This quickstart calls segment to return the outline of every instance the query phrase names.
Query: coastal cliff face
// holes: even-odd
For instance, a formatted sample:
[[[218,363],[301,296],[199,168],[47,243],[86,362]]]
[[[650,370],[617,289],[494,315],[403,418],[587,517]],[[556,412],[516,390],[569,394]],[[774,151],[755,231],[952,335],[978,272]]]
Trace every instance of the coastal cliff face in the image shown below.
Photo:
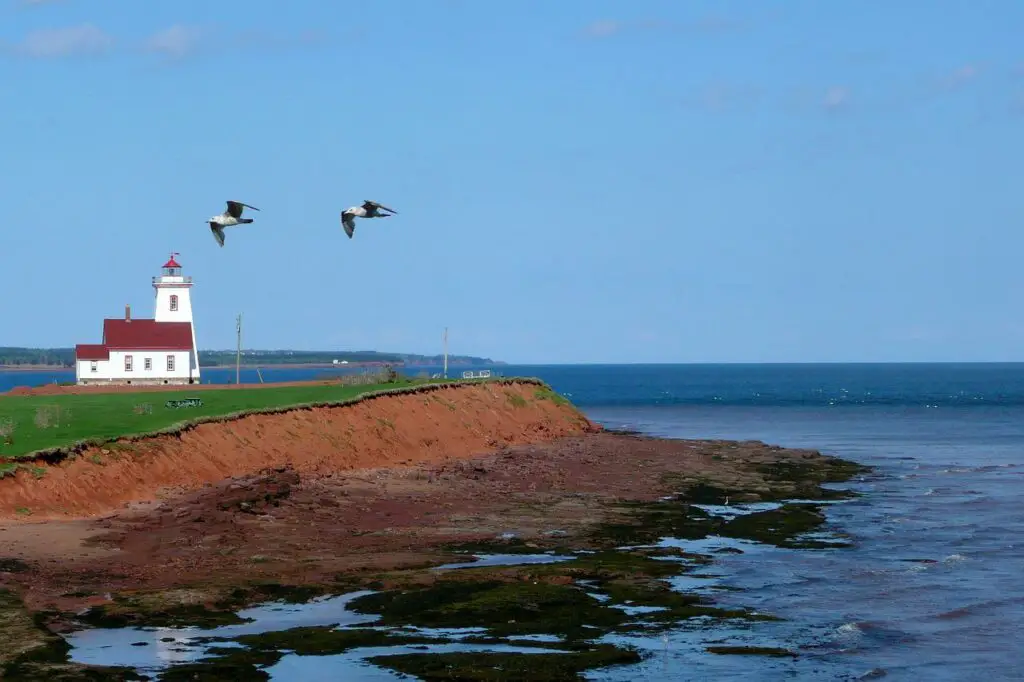
[[[508,446],[543,443],[558,438],[600,430],[570,404],[536,383],[518,382],[443,387],[418,393],[379,396],[345,406],[305,408],[274,414],[257,414],[220,422],[200,424],[173,435],[164,434],[92,447],[55,463],[33,462],[33,469],[0,479],[0,519],[28,521],[87,517],[111,513],[129,503],[150,501],[194,490],[223,479],[255,473],[269,467],[289,467],[298,472],[321,475],[347,470],[399,467],[468,457]]]
[[[137,679],[136,656],[104,645],[104,658],[120,668],[99,668],[71,661],[63,634],[89,625],[100,629],[126,627],[209,627],[243,622],[239,608],[284,600],[300,606],[314,597],[369,591],[345,607],[375,619],[342,629],[330,621],[289,629],[291,621],[268,621],[268,631],[231,640],[239,646],[209,649],[201,660],[177,664],[166,678],[259,679],[265,667],[289,653],[327,658],[360,647],[409,645],[409,628],[484,628],[497,643],[522,645],[522,635],[546,635],[556,641],[624,637],[722,621],[726,639],[742,618],[750,627],[776,616],[735,605],[717,605],[710,595],[677,588],[670,579],[716,560],[720,540],[741,541],[794,549],[836,550],[851,543],[829,531],[823,505],[856,495],[821,484],[848,480],[866,469],[812,450],[791,450],[756,442],[692,441],[603,432],[541,383],[511,382],[403,389],[344,406],[248,416],[79,451],[51,465],[42,457],[0,482],[0,676],[6,679]],[[482,653],[384,654],[367,663],[425,677],[436,671],[463,679],[537,679],[644,660],[634,648],[585,643],[559,654],[538,643],[537,656]],[[536,554],[543,551],[569,560],[540,565],[529,561],[458,568],[478,554]],[[721,646],[709,653],[798,656],[782,648]],[[706,548],[660,544],[662,538],[710,541]],[[657,607],[644,614],[626,613],[635,604]],[[431,636],[430,643],[464,642]],[[746,502],[768,503],[767,508],[748,508]],[[117,634],[110,642],[137,642]]]

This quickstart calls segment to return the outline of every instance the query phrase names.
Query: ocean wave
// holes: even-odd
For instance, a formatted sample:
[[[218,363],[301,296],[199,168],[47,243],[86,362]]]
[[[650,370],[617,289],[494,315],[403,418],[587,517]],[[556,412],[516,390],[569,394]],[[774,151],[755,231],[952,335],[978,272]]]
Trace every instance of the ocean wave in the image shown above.
[[[937,620],[953,620],[973,616],[983,612],[987,612],[1002,607],[1024,604],[1024,597],[1013,597],[1013,598],[989,600],[978,602],[954,609],[942,612],[934,616]]]
[[[839,641],[847,644],[870,641],[889,644],[907,643],[912,641],[916,638],[909,633],[894,627],[871,621],[852,621],[840,625],[835,632],[835,638]]]

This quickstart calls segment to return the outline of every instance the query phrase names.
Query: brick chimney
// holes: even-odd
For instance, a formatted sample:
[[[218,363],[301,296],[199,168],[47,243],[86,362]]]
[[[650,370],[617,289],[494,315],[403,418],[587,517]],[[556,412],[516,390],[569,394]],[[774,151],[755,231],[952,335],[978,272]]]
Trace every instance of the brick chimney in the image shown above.
[[[132,321],[131,320],[131,313],[130,304],[126,304],[125,309],[125,320],[128,322]]]

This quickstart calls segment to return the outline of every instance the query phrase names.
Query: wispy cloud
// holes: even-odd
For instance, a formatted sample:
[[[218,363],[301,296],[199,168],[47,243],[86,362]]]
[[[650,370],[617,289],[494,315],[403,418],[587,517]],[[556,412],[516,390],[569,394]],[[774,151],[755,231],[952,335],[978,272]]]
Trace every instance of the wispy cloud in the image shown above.
[[[877,108],[883,109],[888,113],[911,110],[923,106],[929,106],[937,103],[948,97],[955,96],[978,84],[990,70],[986,64],[974,61],[940,70],[936,69],[903,78],[894,77],[884,88],[884,93],[875,104]]]
[[[202,28],[178,24],[157,32],[144,40],[143,47],[146,51],[168,55],[174,57],[182,57],[189,53],[194,51],[204,33]]]
[[[743,29],[750,25],[747,21],[716,15],[711,15],[690,21],[678,22],[659,20],[643,20],[627,21],[607,19],[596,20],[583,28],[582,32],[585,37],[596,39],[608,38],[628,32],[657,30],[664,31],[705,34],[730,32]]]
[[[265,51],[308,47],[326,41],[326,34],[314,31],[307,31],[296,34],[287,34],[265,31],[254,31],[234,32],[216,28],[178,24],[154,33],[143,42],[143,49],[147,52],[160,54],[177,59],[222,50],[248,49]]]
[[[714,113],[726,113],[740,111],[750,111],[763,101],[764,94],[761,88],[750,86],[732,85],[718,82],[708,84],[695,93],[684,97],[682,101],[684,106]]]
[[[622,31],[625,25],[621,22],[610,20],[599,20],[587,25],[583,30],[584,35],[593,38],[602,38],[614,35]]]
[[[30,32],[19,42],[3,46],[5,51],[16,55],[39,59],[50,59],[81,56],[96,56],[107,53],[115,47],[115,41],[111,36],[92,24],[88,23],[64,28],[39,30]]]
[[[682,98],[682,103],[685,107],[719,114],[749,113],[761,108],[774,105],[800,115],[827,113],[834,114],[847,110],[853,103],[853,91],[848,86],[834,85],[826,88],[818,87],[802,87],[788,93],[784,90],[755,85],[741,85],[718,82],[708,84],[693,93]]]
[[[945,74],[938,79],[938,88],[945,90],[954,90],[964,87],[977,80],[980,76],[982,72],[982,66],[974,64],[967,64],[957,68],[952,71]]]
[[[1012,98],[1010,104],[1010,112],[1016,115],[1024,115],[1024,91],[1018,91]]]
[[[695,89],[678,99],[685,107],[716,113],[733,113],[777,104],[784,110],[799,116],[819,114],[836,115],[872,111],[890,114],[909,110],[963,94],[984,83],[996,70],[995,65],[974,61],[941,71],[935,70],[902,80],[897,77],[891,80],[855,87],[843,82],[798,85],[789,89],[783,86],[769,87],[765,84],[741,85],[733,83],[711,83]],[[1024,71],[1023,63],[1016,68],[1004,66],[997,72],[1005,75],[1009,73],[1017,78],[1004,81],[1003,106],[1024,114],[1024,91],[1021,87]]]
[[[850,105],[851,93],[849,88],[841,86],[833,86],[827,89],[821,101],[821,105],[824,110],[830,112],[835,112],[846,108]]]
[[[285,34],[260,31],[250,31],[237,34],[234,38],[240,47],[272,50],[283,49],[303,48],[328,43],[328,33],[321,31],[308,30],[293,34]],[[349,32],[349,38],[357,37],[363,33],[356,27]]]
[[[0,43],[0,54],[35,59],[93,57],[116,52],[157,55],[175,60],[223,49],[276,50],[308,47],[326,41],[326,35],[312,30],[292,35],[273,32],[241,32],[217,30],[212,27],[177,24],[159,30],[141,39],[120,41],[91,23],[74,26],[33,31],[16,43]],[[30,0],[34,2],[54,2],[60,0]]]

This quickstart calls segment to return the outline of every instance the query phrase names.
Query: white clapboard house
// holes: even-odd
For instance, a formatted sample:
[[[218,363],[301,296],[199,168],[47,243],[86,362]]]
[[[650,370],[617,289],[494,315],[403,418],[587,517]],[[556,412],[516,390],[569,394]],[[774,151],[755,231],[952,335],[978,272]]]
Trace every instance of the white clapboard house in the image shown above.
[[[155,290],[155,313],[153,319],[132,319],[130,306],[126,306],[124,319],[104,319],[103,324],[103,335],[101,344],[80,344],[76,346],[76,380],[78,384],[186,384],[199,383],[200,376],[190,294],[193,278],[183,276],[173,253],[170,260],[163,265],[161,277],[153,277],[152,284]]]

